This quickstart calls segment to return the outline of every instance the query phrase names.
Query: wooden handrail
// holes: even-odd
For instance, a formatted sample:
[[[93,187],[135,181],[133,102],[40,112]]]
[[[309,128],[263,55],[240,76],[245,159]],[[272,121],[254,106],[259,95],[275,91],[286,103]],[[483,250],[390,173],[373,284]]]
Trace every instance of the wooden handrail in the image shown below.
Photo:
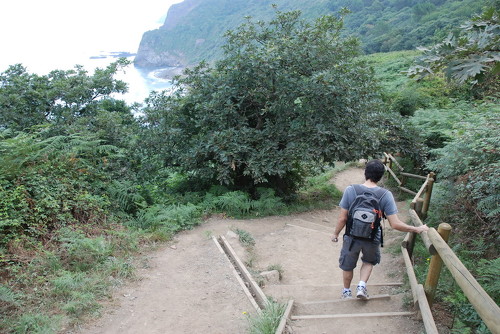
[[[404,172],[400,172],[399,174],[404,176],[420,179],[426,180],[427,178],[428,177],[424,176],[408,173]]]
[[[429,237],[427,232],[423,232],[418,235],[420,235],[425,246],[428,251],[431,255],[435,255],[436,254],[436,250],[434,247],[432,242]],[[410,217],[415,227],[416,226],[422,226],[423,224],[418,215],[416,211],[410,208],[409,213]]]
[[[398,184],[399,185],[403,184],[402,183],[395,174],[388,166],[384,165],[385,168],[387,172],[389,172],[391,174]]]
[[[385,158],[390,160],[391,162],[395,163],[399,170],[401,171],[405,170],[404,169],[399,163],[396,158],[393,158],[395,157],[391,154],[389,154],[385,152],[383,153],[385,157]]]
[[[400,171],[403,171],[404,169],[399,163],[396,158],[393,158],[395,157],[391,154],[388,154],[390,159],[394,162]]]
[[[424,232],[419,234],[422,238],[424,244],[431,255],[438,255],[450,272],[457,283],[488,328],[493,333],[500,333],[500,308],[484,290],[451,249],[446,242],[434,228],[430,228],[428,232]],[[419,190],[412,201],[409,212],[411,220],[415,226],[420,226],[423,224],[421,220],[426,218],[428,208],[429,208],[433,185],[436,175],[432,172],[425,177],[408,173],[403,173],[402,169],[393,156],[384,152],[385,161],[389,160],[390,164],[395,163],[401,169],[400,174],[404,176],[425,179],[424,183]],[[426,299],[425,305],[422,300],[422,295],[425,289],[416,280],[411,259],[412,247],[412,235],[408,234],[402,243],[402,253],[404,258],[413,295],[414,303],[419,305],[427,333],[437,333],[432,316],[428,310],[429,304]],[[384,164],[385,168],[398,183],[400,189],[412,193],[408,189],[401,187],[402,182],[398,178],[391,168]],[[418,202],[422,203],[422,209],[419,216],[416,210]],[[435,279],[431,284],[437,284],[437,277]],[[424,193],[424,199],[420,198]]]
[[[500,308],[486,292],[462,263],[448,245],[434,228],[430,228],[428,232],[428,236],[438,253],[453,277],[481,318],[492,333],[500,333]]]
[[[425,179],[425,181],[419,190],[415,195],[415,196],[412,201],[412,203],[416,203],[417,201],[421,196],[424,191],[425,190],[426,190],[428,182],[429,182],[429,174]]]

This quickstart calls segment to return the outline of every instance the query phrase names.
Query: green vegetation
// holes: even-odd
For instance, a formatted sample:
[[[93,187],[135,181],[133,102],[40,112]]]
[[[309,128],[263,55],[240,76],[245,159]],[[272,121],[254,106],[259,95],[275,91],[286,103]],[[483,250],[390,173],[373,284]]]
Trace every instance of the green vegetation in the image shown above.
[[[482,7],[489,3],[494,4],[492,0],[479,1],[473,0],[431,0],[427,1],[407,0],[317,0],[304,2],[299,0],[266,0],[254,1],[232,0],[193,0],[175,5],[175,16],[162,28],[146,32],[143,36],[137,60],[141,58],[145,49],[149,51],[154,50],[155,55],[166,54],[177,61],[170,62],[170,66],[180,63],[184,65],[193,65],[204,60],[211,63],[223,57],[222,48],[226,41],[223,36],[226,31],[233,30],[241,24],[244,17],[249,16],[257,20],[268,21],[274,16],[273,3],[282,11],[300,10],[308,20],[315,19],[327,13],[337,13],[343,8],[347,8],[353,13],[345,17],[345,34],[359,36],[365,53],[372,53],[414,49],[419,46],[425,46],[438,42],[450,32],[456,30],[463,22],[481,11]]]
[[[498,37],[497,24],[499,15],[498,10],[491,8],[462,26],[462,31],[457,32],[458,40],[448,38],[430,50],[436,54],[432,59],[429,50],[417,58],[415,66],[419,69],[424,59],[427,70],[432,69],[434,73],[417,81],[406,81],[394,73],[397,86],[388,84],[384,86],[384,96],[388,104],[394,106],[401,96],[397,91],[412,90],[413,94],[425,97],[425,103],[415,103],[411,113],[404,114],[417,131],[418,137],[423,146],[425,155],[418,160],[405,158],[400,161],[408,172],[412,168],[422,172],[436,171],[438,183],[435,183],[430,214],[426,221],[431,227],[443,222],[449,223],[453,229],[450,245],[461,260],[498,304],[500,297],[497,283],[491,279],[500,269],[498,259],[498,221],[500,217],[499,204],[500,137],[497,130],[499,126],[498,85],[491,83],[491,77],[497,75],[498,61],[493,55],[496,46],[491,46],[490,40]],[[442,276],[437,294],[437,302],[444,304],[454,315],[453,329],[457,332],[490,333],[446,270]],[[417,244],[415,251],[417,277],[422,283],[425,279],[428,264],[425,260],[429,255],[422,245]],[[372,55],[372,63],[377,64],[379,75],[389,77],[387,70],[391,63],[383,65],[387,55]],[[488,62],[482,63],[481,57],[489,58]],[[415,74],[415,67],[406,73]],[[442,51],[445,44],[448,48],[446,52]],[[452,39],[459,44],[450,43]]]
[[[402,51],[389,54],[360,55],[358,40],[344,37],[343,20],[332,15],[305,22],[298,12],[279,12],[268,22],[249,21],[227,33],[228,43],[220,53],[223,57],[212,66],[201,64],[177,79],[177,94],[153,93],[146,101],[143,117],[133,116],[137,109],[109,96],[127,90],[126,85],[113,77],[128,62],[121,60],[90,75],[79,66],[69,71],[54,71],[44,76],[30,74],[19,64],[0,74],[0,286],[1,333],[59,333],[99,313],[101,301],[108,297],[112,288],[134,277],[134,264],[139,250],[169,239],[177,232],[195,227],[213,213],[242,218],[295,212],[315,208],[330,208],[339,201],[340,192],[329,182],[336,170],[333,162],[377,155],[384,151],[401,153],[406,170],[438,172],[428,223],[449,222],[454,230],[450,244],[496,302],[500,299],[498,248],[500,138],[498,134],[498,85],[486,85],[499,66],[490,49],[478,49],[481,43],[467,42],[446,61],[454,62],[486,51],[490,60],[465,79],[438,71],[449,66],[437,56],[434,63],[427,58],[425,65],[437,72],[418,81],[405,77],[414,57],[426,55],[415,51]],[[487,333],[482,322],[445,272],[437,298],[455,313],[454,330],[475,333]],[[498,22],[498,11],[489,9],[456,34],[472,42],[490,22]],[[273,303],[259,325],[250,325],[256,332],[271,332],[284,307]],[[433,1],[414,9],[422,19],[445,4],[454,5],[456,1]],[[425,251],[417,246],[417,271],[422,282],[427,266]],[[241,241],[250,245],[255,241],[249,233],[235,227]],[[474,36],[468,34],[472,28],[479,29]]]
[[[270,334],[275,333],[278,327],[282,317],[286,309],[286,304],[284,304],[269,300],[265,307],[260,314],[253,316],[249,317],[249,321],[250,325],[249,333],[254,334]]]
[[[255,240],[252,235],[248,232],[244,230],[237,228],[233,231],[239,236],[239,240],[245,247],[250,248],[254,246],[255,246]]]
[[[481,15],[475,17],[461,26],[461,31],[457,36],[450,33],[446,39],[429,49],[423,49],[424,54],[418,58],[417,65],[411,67],[409,71],[410,75],[423,77],[440,70],[444,72],[449,81],[455,81],[461,84],[468,82],[477,86],[474,90],[476,97],[483,95],[490,95],[498,92],[498,76],[500,72],[499,59],[500,29],[498,13],[494,8],[490,8]]]
[[[331,165],[335,162],[360,158],[387,149],[404,148],[402,141],[391,142],[384,134],[383,126],[402,127],[402,120],[393,114],[381,111],[375,82],[371,71],[359,57],[358,43],[353,38],[341,38],[342,20],[328,15],[309,23],[300,18],[300,12],[277,13],[276,18],[267,23],[248,21],[235,30],[227,33],[228,43],[224,48],[225,56],[212,68],[203,63],[185,72],[185,76],[175,81],[176,93],[169,96],[158,94],[151,96],[145,112],[145,121],[154,132],[165,139],[161,147],[156,148],[168,164],[178,166],[180,172],[195,176],[203,183],[221,183],[235,190],[258,196],[257,187],[272,188],[279,197],[293,195],[313,169]],[[250,202],[244,193],[231,193],[230,202],[238,200],[250,210]]]

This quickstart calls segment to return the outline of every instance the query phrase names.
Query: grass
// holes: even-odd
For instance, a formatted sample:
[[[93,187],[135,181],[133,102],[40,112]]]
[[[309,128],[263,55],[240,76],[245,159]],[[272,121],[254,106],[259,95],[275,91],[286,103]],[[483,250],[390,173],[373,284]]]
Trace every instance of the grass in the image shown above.
[[[45,248],[25,249],[20,249],[20,254],[26,253],[26,262],[13,263],[7,268],[2,268],[3,279],[0,288],[0,333],[59,333],[63,327],[70,328],[100,314],[102,300],[111,296],[111,290],[134,278],[135,258],[140,245],[146,245],[142,234],[111,224],[107,226],[85,226],[86,230],[79,230],[75,227],[65,227],[54,233],[50,242]]]
[[[2,280],[0,287],[0,333],[58,333],[62,327],[67,329],[84,322],[89,318],[99,315],[102,302],[111,295],[111,290],[134,278],[135,268],[139,266],[147,267],[138,253],[170,240],[180,230],[192,228],[198,224],[201,216],[226,209],[239,216],[250,217],[293,213],[316,209],[332,208],[337,204],[341,194],[330,181],[335,174],[351,166],[351,164],[342,165],[309,177],[293,202],[286,204],[270,190],[261,188],[258,200],[252,200],[244,195],[227,192],[208,196],[210,203],[202,203],[158,206],[140,211],[135,219],[127,222],[123,225],[111,223],[98,226],[79,226],[69,225],[53,232],[45,245],[22,239],[16,240],[11,245],[16,247],[19,261],[13,261],[1,268]],[[255,332],[266,333],[283,310],[283,305],[271,302],[260,320],[251,320]],[[256,241],[248,231],[235,228],[241,242],[251,253],[246,264],[251,268],[256,259],[252,251]],[[267,270],[278,270],[281,276],[283,271],[280,265],[271,265]],[[205,230],[205,235],[208,239],[214,232]],[[0,256],[5,251],[0,248]]]
[[[274,334],[279,325],[286,308],[286,304],[284,304],[273,301],[270,300],[260,314],[253,316],[249,317],[249,322],[250,326],[249,331],[250,334]]]
[[[244,246],[247,248],[251,248],[251,247],[255,246],[255,240],[252,235],[248,232],[244,230],[237,228],[236,227],[233,231],[238,235],[239,239],[239,240],[242,244]]]

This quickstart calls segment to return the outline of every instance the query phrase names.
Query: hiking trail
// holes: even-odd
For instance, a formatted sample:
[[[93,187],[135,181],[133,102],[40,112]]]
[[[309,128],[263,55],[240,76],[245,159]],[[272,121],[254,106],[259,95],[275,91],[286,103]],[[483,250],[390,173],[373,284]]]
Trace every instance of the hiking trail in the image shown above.
[[[194,229],[180,233],[167,245],[158,250],[148,254],[148,260],[137,272],[138,280],[119,289],[110,303],[103,312],[103,317],[70,333],[97,334],[168,333],[246,334],[249,327],[248,316],[256,314],[255,309],[239,283],[231,264],[215,245],[212,236],[225,236],[242,261],[250,263],[249,270],[253,272],[265,271],[269,266],[278,265],[283,269],[282,279],[275,284],[268,283],[262,289],[265,295],[285,303],[291,298],[295,301],[292,316],[300,318],[292,321],[289,333],[308,333],[312,334],[351,333],[417,334],[425,332],[422,322],[412,316],[388,316],[388,312],[409,312],[404,301],[411,300],[411,291],[403,291],[402,284],[406,274],[402,255],[390,253],[391,245],[399,245],[404,236],[401,232],[393,231],[386,221],[381,263],[375,267],[367,286],[369,294],[375,297],[368,301],[352,300],[341,300],[342,273],[338,266],[338,258],[342,243],[332,243],[330,238],[337,219],[338,209],[309,212],[287,216],[279,216],[242,220],[213,217]],[[342,192],[349,184],[364,182],[363,168],[349,168],[337,174],[333,181]],[[249,232],[256,242],[253,252],[249,253],[230,230],[235,228]],[[378,313],[371,317],[352,317],[328,318],[332,314],[356,314],[361,313]],[[398,202],[399,216],[404,221],[408,221],[406,202]],[[359,281],[359,262],[354,274],[353,285]],[[313,315],[323,315],[324,319],[306,319]]]

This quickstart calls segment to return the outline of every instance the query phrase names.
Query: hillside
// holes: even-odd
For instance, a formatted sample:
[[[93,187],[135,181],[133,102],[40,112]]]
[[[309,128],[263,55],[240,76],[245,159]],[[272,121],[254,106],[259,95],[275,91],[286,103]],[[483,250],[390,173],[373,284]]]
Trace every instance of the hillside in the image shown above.
[[[164,24],[158,29],[145,32],[141,41],[135,61],[136,66],[145,68],[184,67],[205,60],[209,62],[219,58],[222,54],[221,46],[225,43],[224,33],[239,26],[247,15],[259,20],[269,20],[274,14],[273,3],[279,11],[300,10],[305,18],[312,19],[325,14],[336,14],[343,6],[348,8],[353,12],[345,17],[345,33],[359,36],[366,53],[382,52],[413,49],[418,46],[433,43],[442,39],[451,30],[458,28],[461,23],[479,11],[490,1],[460,0],[430,0],[425,2],[414,0],[313,0],[306,2],[295,0],[186,0],[181,3],[172,6],[169,10]]]

